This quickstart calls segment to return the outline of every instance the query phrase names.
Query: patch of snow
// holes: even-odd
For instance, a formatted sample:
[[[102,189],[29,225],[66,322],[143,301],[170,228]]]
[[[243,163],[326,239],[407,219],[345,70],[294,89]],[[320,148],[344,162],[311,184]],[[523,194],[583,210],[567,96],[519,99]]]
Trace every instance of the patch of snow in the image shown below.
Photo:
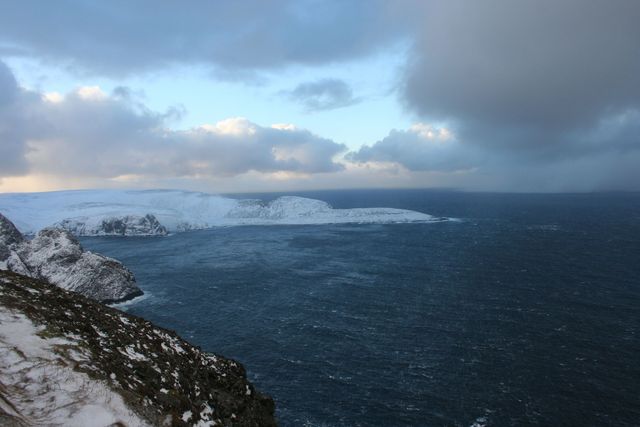
[[[199,427],[204,427],[215,426],[216,422],[210,419],[214,412],[214,408],[212,408],[206,403],[202,404],[202,409],[200,413],[200,419],[198,423],[193,425]]]
[[[93,328],[96,332],[101,338],[106,338],[109,336],[95,326],[92,326]]]
[[[137,361],[148,361],[148,358],[144,355],[135,350],[136,349],[132,346],[134,345],[129,345],[124,348],[124,351],[120,350],[119,349],[120,353],[128,357],[129,359]]]
[[[0,381],[4,386],[5,396],[14,407],[13,414],[29,425],[74,426],[99,425],[103,426],[119,423],[132,427],[137,426],[147,426],[148,424],[128,408],[120,395],[112,391],[104,382],[92,379],[88,375],[73,370],[73,361],[65,359],[64,353],[56,350],[60,346],[73,346],[77,344],[73,340],[60,338],[42,339],[37,333],[43,329],[36,327],[26,316],[0,306]]]
[[[181,354],[186,352],[180,344],[177,339],[163,332],[159,331],[155,331],[155,334],[162,338],[164,340],[161,344],[161,348],[166,352],[171,352]]]

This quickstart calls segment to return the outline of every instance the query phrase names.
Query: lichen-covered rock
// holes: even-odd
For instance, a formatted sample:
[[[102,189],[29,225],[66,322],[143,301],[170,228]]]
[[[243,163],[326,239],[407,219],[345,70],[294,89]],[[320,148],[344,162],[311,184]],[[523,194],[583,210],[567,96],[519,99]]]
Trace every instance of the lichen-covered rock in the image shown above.
[[[10,272],[0,271],[0,307],[25,316],[42,329],[41,337],[53,340],[64,339],[64,345],[59,348],[60,358],[50,361],[53,369],[61,363],[71,364],[75,370],[86,374],[93,380],[105,384],[120,395],[129,408],[152,425],[186,426],[197,425],[275,427],[273,400],[257,391],[247,380],[244,368],[237,362],[202,350],[189,344],[171,331],[157,327],[147,321],[93,301],[75,293],[68,292],[44,282]],[[0,386],[0,399],[10,403],[13,396]],[[39,361],[44,365],[49,362]]]
[[[2,217],[5,225],[0,236],[5,241],[13,240],[12,246],[5,245],[6,250],[0,247],[0,255],[5,258],[0,260],[0,269],[7,269],[23,275],[46,280],[62,288],[73,291],[105,303],[123,301],[142,295],[142,291],[136,286],[134,275],[119,261],[84,250],[76,238],[68,231],[56,228],[44,228],[30,242],[24,239],[9,220]]]

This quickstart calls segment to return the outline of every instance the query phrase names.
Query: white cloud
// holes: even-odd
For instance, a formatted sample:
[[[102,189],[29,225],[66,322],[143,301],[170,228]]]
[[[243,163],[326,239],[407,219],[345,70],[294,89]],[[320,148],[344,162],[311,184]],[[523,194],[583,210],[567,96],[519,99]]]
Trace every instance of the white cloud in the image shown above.
[[[220,135],[249,136],[256,134],[256,125],[252,123],[247,119],[242,117],[235,117],[222,120],[212,125],[210,124],[204,124],[197,128],[206,132],[220,134]]]
[[[63,95],[57,92],[47,92],[49,93],[44,93],[42,96],[43,100],[49,102],[54,103],[58,103],[63,101],[64,99]]]
[[[365,145],[358,150],[349,154],[347,158],[352,161],[362,163],[397,163],[412,171],[451,172],[462,170],[467,170],[473,167],[474,160],[470,154],[473,150],[469,147],[464,147],[456,139],[453,132],[447,128],[424,123],[416,123],[407,130],[392,130],[387,137],[370,146]]]
[[[294,124],[284,123],[279,123],[277,124],[273,124],[272,123],[271,128],[280,130],[284,130],[293,131],[297,130],[297,128]]]
[[[108,96],[99,86],[86,86],[80,87],[76,90],[76,93],[81,99],[89,101],[101,101],[106,100]]]
[[[409,130],[422,138],[427,140],[440,141],[445,142],[454,139],[452,131],[445,127],[438,128],[432,125],[423,123],[417,123],[412,125]]]
[[[344,150],[344,146],[291,125],[263,127],[242,117],[230,118],[188,130],[171,130],[166,123],[168,114],[152,112],[121,87],[111,96],[96,86],[81,87],[64,96],[56,93],[38,93],[18,88],[10,72],[0,81],[16,93],[6,102],[8,108],[0,109],[0,152],[6,155],[0,162],[0,178],[30,174],[65,177],[71,180],[100,178],[118,183],[139,182],[153,178],[181,178],[204,179],[210,177],[230,177],[249,172],[291,174],[312,174],[337,171],[344,167],[333,159]]]

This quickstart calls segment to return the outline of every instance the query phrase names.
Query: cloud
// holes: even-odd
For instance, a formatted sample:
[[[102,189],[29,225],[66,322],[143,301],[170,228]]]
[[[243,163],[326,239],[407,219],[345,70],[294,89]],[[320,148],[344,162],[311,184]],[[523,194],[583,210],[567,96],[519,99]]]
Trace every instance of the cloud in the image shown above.
[[[0,61],[0,107],[5,107],[13,101],[17,95],[19,91],[18,85],[16,79],[11,71],[4,63]]]
[[[474,166],[474,160],[470,153],[464,149],[449,129],[442,127],[438,128],[427,124],[419,123],[406,130],[392,130],[387,137],[370,146],[364,145],[358,150],[347,155],[348,160],[359,163],[378,162],[384,162],[397,163],[411,171],[448,172],[470,169]]]
[[[349,153],[346,168],[372,171],[382,163],[406,177],[413,187],[420,178],[425,186],[450,183],[461,188],[525,190],[640,189],[640,138],[640,3],[635,0],[541,0],[536,2],[439,0],[357,1],[278,0],[264,1],[179,3],[117,0],[101,4],[63,0],[41,4],[16,1],[0,15],[0,55],[25,56],[64,66],[73,71],[115,77],[184,64],[208,67],[216,77],[251,79],[294,65],[336,67],[341,63],[390,49],[401,40],[411,46],[399,83],[398,96],[408,113],[426,125],[391,132],[385,138]],[[219,177],[258,172],[288,176],[337,171],[344,167],[334,159],[345,147],[289,125],[259,126],[244,119],[233,119],[184,131],[169,130],[167,123],[181,111],[151,112],[125,89],[107,95],[91,87],[67,95],[30,92],[18,87],[11,73],[0,64],[0,175],[25,173],[28,168],[112,177],[168,175],[179,177]],[[345,81],[330,79],[304,82],[285,94],[308,111],[337,109],[359,101]],[[444,128],[452,137],[439,137]]]
[[[347,160],[360,167],[385,168],[387,172],[393,170],[393,164],[398,168],[398,173],[414,175],[408,184],[415,186],[421,179],[434,185],[472,190],[547,192],[618,190],[640,190],[640,168],[636,167],[640,159],[640,145],[637,140],[640,133],[640,111],[629,111],[601,121],[589,128],[565,132],[555,136],[557,140],[545,150],[539,148],[500,150],[493,146],[474,143],[475,139],[470,137],[465,141],[460,139],[457,133],[447,128],[419,123],[406,130],[392,130],[386,137],[372,145],[366,145],[344,156]]]
[[[113,0],[102,4],[69,0],[40,3],[16,0],[6,4],[0,17],[0,55],[23,55],[71,66],[74,70],[112,76],[152,70],[175,64],[199,64],[215,68],[218,76],[250,75],[253,70],[266,70],[294,64],[315,65],[338,60],[348,60],[370,54],[383,46],[396,41],[403,27],[389,22],[385,16],[387,7],[382,0],[358,0],[347,2],[328,2],[313,0],[246,0],[235,2],[192,1],[187,5],[178,2],[136,1]]]
[[[292,100],[298,103],[304,107],[307,112],[319,111],[336,109],[346,107],[360,102],[360,99],[354,97],[351,87],[344,81],[337,79],[331,79],[327,78],[311,82],[301,83],[292,90],[282,93]]]
[[[25,128],[29,126],[28,119],[28,115],[24,115],[24,107],[31,101],[27,95],[20,89],[10,69],[0,60],[0,177],[3,175],[24,173],[27,169],[25,136]]]
[[[640,98],[640,55],[638,51],[640,35],[640,4],[633,0],[611,2],[572,0],[516,3],[506,0],[490,0],[482,3],[455,0],[432,2],[423,12],[426,21],[417,41],[417,57],[408,70],[405,95],[409,105],[424,114],[432,116],[478,119],[495,122],[536,124],[544,127],[559,126],[564,127],[591,121],[609,110],[623,110],[637,105]]]
[[[390,161],[414,171],[453,170],[470,166],[474,171],[461,186],[478,189],[541,190],[640,189],[640,168],[629,167],[629,159],[640,158],[640,25],[640,3],[632,0],[609,2],[575,0],[524,2],[493,0],[483,2],[447,1],[405,2],[403,11],[413,32],[413,49],[402,79],[400,97],[405,106],[424,121],[446,123],[455,131],[455,143],[438,145],[410,131],[394,131],[386,138],[351,155],[354,161]]]
[[[482,133],[483,139],[476,138],[476,142],[484,144],[531,145],[541,147],[550,142],[557,143],[557,136],[567,130],[588,128],[605,117],[640,107],[640,13],[640,3],[632,0],[605,2],[594,0],[548,0],[519,3],[506,0],[491,0],[479,3],[453,0],[426,3],[420,8],[421,30],[416,33],[415,56],[407,66],[403,95],[406,105],[421,116],[442,120],[455,120],[470,130],[464,135]],[[490,132],[477,132],[483,127],[498,129],[493,138]]]
[[[470,123],[490,123],[513,128],[514,133],[523,128],[558,130],[592,124],[604,115],[638,107],[640,96],[640,56],[638,52],[640,5],[636,0],[601,1],[597,0],[543,0],[521,4],[506,0],[489,0],[485,2],[403,0],[390,4],[382,0],[328,1],[294,0],[222,2],[194,1],[187,6],[174,2],[114,0],[103,4],[65,0],[43,4],[16,0],[0,14],[0,54],[28,56],[67,66],[72,70],[112,76],[155,70],[176,64],[203,65],[215,69],[215,76],[255,78],[257,72],[301,64],[310,66],[331,64],[351,60],[392,48],[399,40],[413,42],[403,81],[402,99],[408,107],[426,121],[446,119]],[[300,85],[298,100],[312,109],[344,105],[344,87],[314,82]],[[315,99],[326,95],[329,101]]]
[[[99,87],[81,87],[65,95],[30,92],[17,87],[11,73],[4,66],[1,81],[4,94],[9,93],[5,87],[15,92],[11,101],[0,110],[0,176],[12,176],[32,172],[56,176],[104,178],[111,179],[132,176],[198,178],[220,176],[233,176],[253,171],[267,173],[284,172],[311,174],[342,170],[343,166],[332,159],[345,150],[344,146],[293,126],[262,127],[243,118],[233,118],[187,130],[172,130],[166,125],[175,112],[159,113],[150,110],[124,88],[118,88],[111,94],[104,93]]]

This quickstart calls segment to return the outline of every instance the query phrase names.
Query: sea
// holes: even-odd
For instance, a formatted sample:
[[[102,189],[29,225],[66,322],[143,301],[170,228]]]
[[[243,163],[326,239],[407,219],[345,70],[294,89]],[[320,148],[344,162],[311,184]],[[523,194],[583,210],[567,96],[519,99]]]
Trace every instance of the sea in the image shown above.
[[[391,207],[416,210],[452,220],[441,222],[407,224],[289,225],[223,227],[159,237],[96,237],[80,239],[84,247],[119,259],[133,271],[146,296],[118,307],[173,330],[200,348],[241,361],[255,387],[274,398],[278,423],[284,426],[640,426],[640,193],[555,194],[505,194],[423,190],[358,190],[286,193],[328,201],[334,208]],[[284,194],[237,195],[268,200]]]

